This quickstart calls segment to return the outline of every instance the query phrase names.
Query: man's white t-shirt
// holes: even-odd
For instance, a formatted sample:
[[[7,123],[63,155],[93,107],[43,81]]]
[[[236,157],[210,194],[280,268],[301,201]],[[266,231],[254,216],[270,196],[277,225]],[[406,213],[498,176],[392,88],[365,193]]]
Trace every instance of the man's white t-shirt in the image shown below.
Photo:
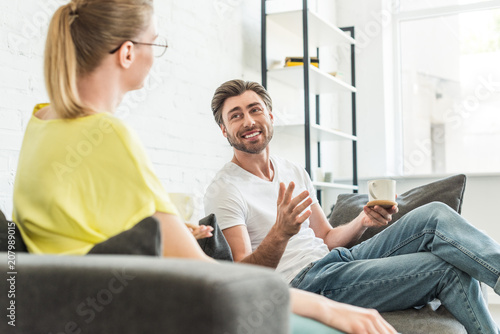
[[[274,177],[272,181],[266,181],[254,175],[231,162],[227,163],[216,175],[207,189],[204,200],[206,214],[214,213],[222,230],[239,225],[246,225],[251,241],[252,251],[255,251],[275,223],[277,212],[277,203],[280,181],[288,186],[291,181],[295,182],[295,187],[292,198],[307,189],[314,203],[318,202],[315,195],[315,190],[309,177],[304,169],[286,160],[271,155],[270,159],[274,169]],[[300,231],[290,239],[276,271],[281,274],[288,283],[307,265],[325,256],[329,251],[323,240],[315,236],[314,232],[309,226],[309,218],[302,225]]]

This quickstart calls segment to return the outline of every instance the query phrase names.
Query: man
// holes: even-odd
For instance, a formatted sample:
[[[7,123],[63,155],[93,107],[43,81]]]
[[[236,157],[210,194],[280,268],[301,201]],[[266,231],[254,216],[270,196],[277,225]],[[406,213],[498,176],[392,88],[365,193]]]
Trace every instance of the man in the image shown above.
[[[222,84],[216,91],[211,104],[215,119],[234,151],[233,159],[220,170],[208,188],[205,197],[205,209],[207,213],[215,213],[221,228],[231,248],[235,261],[257,264],[274,268],[294,287],[321,294],[333,300],[384,311],[398,310],[423,305],[435,298],[439,298],[449,311],[472,333],[499,333],[498,327],[493,320],[481,295],[478,280],[486,283],[500,295],[500,245],[476,229],[444,204],[432,203],[411,212],[377,236],[359,245],[347,249],[369,226],[382,226],[390,221],[397,208],[365,207],[358,217],[348,224],[335,228],[330,226],[315,197],[311,180],[303,169],[285,160],[270,155],[269,143],[273,135],[273,119],[271,98],[263,87],[257,83],[234,80]]]

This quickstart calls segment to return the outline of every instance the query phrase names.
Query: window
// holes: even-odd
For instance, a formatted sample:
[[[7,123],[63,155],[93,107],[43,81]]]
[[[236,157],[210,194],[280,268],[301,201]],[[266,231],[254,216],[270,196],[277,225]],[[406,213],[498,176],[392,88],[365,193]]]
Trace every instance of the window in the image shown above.
[[[400,11],[423,10],[442,7],[460,5],[464,5],[485,2],[485,0],[399,0],[399,5]]]
[[[500,8],[482,10],[469,10],[443,15],[442,9],[439,15],[420,16],[416,18],[406,15],[404,20],[399,20],[400,48],[400,76],[403,141],[403,171],[404,175],[455,173],[498,173],[500,169],[500,99]],[[401,11],[405,5],[431,3],[431,1],[401,1]],[[455,4],[470,3],[479,1],[455,1]],[[450,1],[440,1],[449,4]]]

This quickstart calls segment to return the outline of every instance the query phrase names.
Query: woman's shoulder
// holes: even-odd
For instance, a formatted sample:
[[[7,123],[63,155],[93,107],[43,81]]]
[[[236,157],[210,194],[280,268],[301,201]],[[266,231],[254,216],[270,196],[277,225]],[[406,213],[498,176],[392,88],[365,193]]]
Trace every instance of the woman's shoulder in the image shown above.
[[[48,103],[40,103],[42,104],[37,104],[34,108],[33,112],[33,116],[41,120],[58,119],[59,117],[55,112],[50,106]]]
[[[49,103],[42,103],[35,105],[32,114],[34,117],[40,120],[64,120],[85,121],[95,119],[99,119],[99,123],[103,124],[105,126],[112,126],[126,131],[126,125],[119,119],[112,114],[108,112],[98,112],[71,119],[65,119],[61,118],[59,114],[55,110]]]

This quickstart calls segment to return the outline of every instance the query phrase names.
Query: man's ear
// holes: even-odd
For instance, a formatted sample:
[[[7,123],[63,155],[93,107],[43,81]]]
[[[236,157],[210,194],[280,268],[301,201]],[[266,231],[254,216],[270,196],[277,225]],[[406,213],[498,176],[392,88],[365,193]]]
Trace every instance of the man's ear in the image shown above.
[[[272,110],[270,110],[269,113],[272,125],[273,123],[274,125],[274,116]]]
[[[135,52],[134,45],[132,42],[128,41],[124,43],[123,44],[118,51],[119,62],[120,66],[126,69],[130,68],[135,59]]]
[[[227,138],[227,130],[224,124],[222,124],[224,123],[220,124],[220,126],[223,136]]]

